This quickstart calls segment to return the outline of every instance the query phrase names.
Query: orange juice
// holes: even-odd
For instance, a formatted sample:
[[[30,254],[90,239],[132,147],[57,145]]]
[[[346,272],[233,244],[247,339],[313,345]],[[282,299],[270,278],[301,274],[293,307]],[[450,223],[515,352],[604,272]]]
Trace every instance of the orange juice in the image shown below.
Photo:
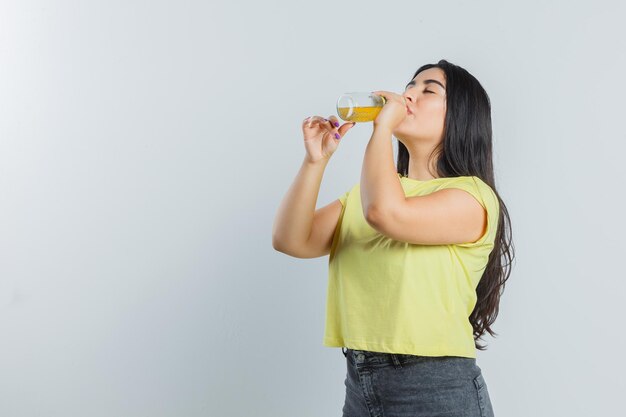
[[[348,107],[337,107],[338,114],[341,118],[346,121],[359,122],[367,122],[375,120],[382,108],[378,106],[369,106],[365,107],[352,107],[352,114],[349,113],[351,109]]]

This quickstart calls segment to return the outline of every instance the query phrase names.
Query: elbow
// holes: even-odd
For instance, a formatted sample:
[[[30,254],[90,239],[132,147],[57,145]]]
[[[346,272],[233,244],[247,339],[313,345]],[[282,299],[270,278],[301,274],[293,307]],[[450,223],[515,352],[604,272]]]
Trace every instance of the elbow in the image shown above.
[[[284,252],[284,250],[282,248],[281,243],[274,234],[272,237],[272,245],[273,249],[279,252]]]
[[[272,246],[275,251],[279,252],[292,257],[296,258],[300,258],[304,257],[299,254],[299,250],[293,249],[295,248],[291,245],[286,245],[284,244],[273,236],[272,241]]]
[[[304,259],[313,257],[314,256],[310,256],[305,252],[301,250],[292,247],[288,247],[280,246],[279,244],[273,243],[273,247],[276,251],[297,259]]]
[[[368,224],[375,229],[379,230],[382,219],[384,219],[384,214],[380,208],[373,206],[369,206],[365,211],[365,218]]]
[[[370,206],[366,212],[366,222],[374,229],[378,232],[382,234],[390,237],[388,227],[390,225],[395,221],[394,211],[392,206],[388,206],[380,207]]]

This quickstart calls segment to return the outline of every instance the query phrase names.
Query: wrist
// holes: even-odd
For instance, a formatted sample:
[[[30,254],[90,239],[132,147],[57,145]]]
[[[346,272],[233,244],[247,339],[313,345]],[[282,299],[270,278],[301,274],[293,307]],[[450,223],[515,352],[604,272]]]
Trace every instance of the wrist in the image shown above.
[[[385,134],[391,136],[392,134],[392,128],[391,130],[388,126],[379,124],[374,124],[373,127],[373,131],[378,133]]]
[[[308,157],[309,156],[305,156],[303,163],[309,166],[326,166],[329,160],[330,159],[324,158],[322,158],[317,160],[313,160]]]

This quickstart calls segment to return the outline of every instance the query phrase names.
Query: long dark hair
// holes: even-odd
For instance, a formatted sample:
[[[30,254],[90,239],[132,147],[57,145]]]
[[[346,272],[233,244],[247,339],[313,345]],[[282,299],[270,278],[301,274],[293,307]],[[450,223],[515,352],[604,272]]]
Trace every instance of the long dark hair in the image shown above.
[[[426,64],[419,68],[411,79],[424,70],[435,67],[440,68],[445,73],[446,85],[446,113],[443,139],[430,155],[429,160],[436,158],[437,177],[477,176],[492,188],[499,200],[500,212],[493,250],[490,254],[486,268],[476,289],[477,297],[476,305],[469,318],[473,328],[475,347],[480,350],[486,349],[477,342],[486,331],[493,336],[498,334],[489,327],[495,322],[499,309],[500,297],[511,272],[511,263],[515,256],[512,241],[512,229],[508,211],[496,189],[492,158],[492,131],[490,99],[479,81],[466,70],[445,60],[441,60],[436,64]],[[405,145],[398,140],[397,172],[403,176],[408,177],[409,153]],[[503,265],[503,259],[509,261]]]

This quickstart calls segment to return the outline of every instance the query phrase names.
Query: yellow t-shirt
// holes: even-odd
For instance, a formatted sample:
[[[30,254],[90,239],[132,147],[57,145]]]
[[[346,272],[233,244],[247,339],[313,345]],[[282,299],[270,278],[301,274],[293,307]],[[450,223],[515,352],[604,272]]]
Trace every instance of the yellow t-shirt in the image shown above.
[[[475,242],[461,244],[429,245],[412,244],[391,239],[374,230],[365,220],[361,205],[360,182],[340,197],[343,207],[330,251],[324,346],[427,356],[447,356],[476,357],[473,331],[469,318],[477,299],[475,290],[487,264],[489,255],[493,248],[500,210],[497,198],[490,186],[475,176],[440,178],[422,181],[398,176],[406,196],[426,195],[445,188],[460,188],[472,194],[488,212],[488,223],[486,233]]]

